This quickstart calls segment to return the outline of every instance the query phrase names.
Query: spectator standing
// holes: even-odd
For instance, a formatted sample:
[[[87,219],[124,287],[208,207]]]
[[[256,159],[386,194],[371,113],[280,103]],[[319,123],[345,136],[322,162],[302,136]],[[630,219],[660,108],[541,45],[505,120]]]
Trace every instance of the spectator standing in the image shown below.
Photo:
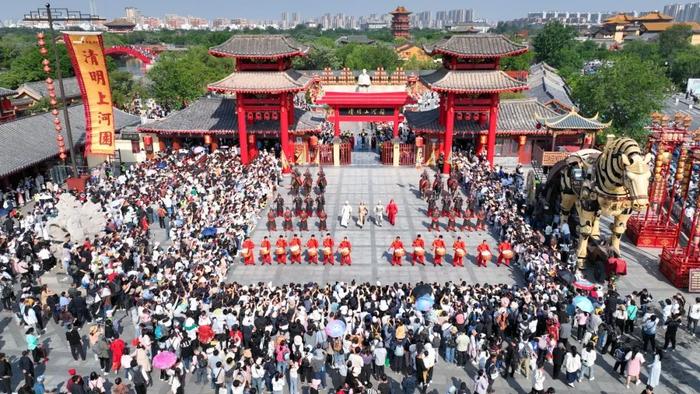
[[[564,366],[568,385],[573,388],[574,387],[574,383],[577,379],[582,365],[581,360],[581,356],[577,352],[576,346],[571,346],[570,351],[566,355],[564,361]]]

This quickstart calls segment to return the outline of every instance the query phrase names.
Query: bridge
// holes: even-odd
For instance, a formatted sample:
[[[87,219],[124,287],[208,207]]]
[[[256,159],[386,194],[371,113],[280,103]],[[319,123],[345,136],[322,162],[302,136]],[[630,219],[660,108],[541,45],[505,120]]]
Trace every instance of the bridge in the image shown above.
[[[149,47],[128,45],[117,45],[109,48],[105,49],[105,54],[111,56],[130,56],[138,59],[142,61],[145,66],[151,65],[156,61],[159,52]]]

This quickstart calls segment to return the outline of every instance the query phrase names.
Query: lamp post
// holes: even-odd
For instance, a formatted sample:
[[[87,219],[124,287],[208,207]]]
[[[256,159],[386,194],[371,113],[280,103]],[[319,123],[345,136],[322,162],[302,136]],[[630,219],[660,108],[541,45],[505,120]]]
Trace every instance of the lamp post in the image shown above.
[[[46,3],[44,9],[40,8],[25,15],[23,20],[30,22],[48,22],[50,33],[50,38],[54,48],[55,65],[54,67],[59,86],[59,91],[63,107],[65,122],[65,127],[73,174],[74,177],[79,176],[74,152],[74,145],[64,85],[62,77],[60,62],[60,56],[56,41],[54,26],[53,22],[84,22],[103,21],[106,19],[90,14],[85,14],[79,11],[72,11],[65,8],[51,8],[50,3]]]

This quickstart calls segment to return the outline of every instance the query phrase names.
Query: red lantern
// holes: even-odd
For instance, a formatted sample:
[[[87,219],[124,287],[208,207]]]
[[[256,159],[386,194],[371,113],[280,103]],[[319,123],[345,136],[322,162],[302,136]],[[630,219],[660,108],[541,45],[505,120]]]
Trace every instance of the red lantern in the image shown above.
[[[272,120],[276,120],[275,121],[279,119],[279,115],[278,112],[272,112],[271,116]]]
[[[46,78],[45,82],[50,85],[50,84],[54,84],[52,83],[54,82],[52,78],[48,77],[50,78]]]
[[[51,71],[51,67],[49,66],[44,66],[43,69],[46,73],[49,73]]]
[[[64,147],[60,147],[59,145],[59,153],[65,154],[65,149]]]
[[[470,113],[466,113],[464,116],[465,120],[470,121],[472,118],[472,114]]]
[[[65,144],[64,141],[58,141],[58,145],[60,149],[64,149],[65,148]]]
[[[473,113],[473,119],[475,122],[479,121],[480,117],[480,114],[479,113],[475,113],[474,115]]]
[[[153,137],[149,135],[145,136],[144,135],[143,141],[145,146],[151,146],[153,143]]]
[[[46,46],[44,45],[46,44],[45,40],[41,39],[39,39],[38,42],[37,42],[40,47]]]
[[[480,144],[484,145],[485,144],[487,143],[487,136],[485,135],[480,135]]]
[[[48,59],[44,59],[42,62],[43,65],[46,66],[50,65],[50,61]]]
[[[423,138],[419,136],[420,137],[416,137],[415,142],[415,146],[418,147],[423,147],[424,145],[424,140]]]
[[[537,122],[535,126],[537,130],[541,129],[542,125],[540,122]]]
[[[46,55],[48,54],[48,50],[44,47],[41,47],[39,51],[41,55]]]
[[[60,124],[60,120],[57,116],[55,119],[54,117],[53,123],[57,125]]]
[[[52,106],[56,106],[58,102],[57,101],[56,99],[50,99],[50,103]]]
[[[255,120],[258,120],[256,121],[262,120],[262,113],[260,112],[256,112],[255,115]]]
[[[49,97],[52,98],[56,98],[56,95],[55,90],[50,90],[49,93]]]
[[[51,113],[53,114],[51,115],[58,116],[59,112],[57,109],[52,109]]]
[[[39,32],[39,34],[38,32],[36,36],[37,38],[38,39],[43,39],[45,38],[45,34],[43,32]]]
[[[59,132],[62,130],[62,126],[60,125],[55,125],[55,130]]]
[[[64,153],[60,153],[59,156],[60,159],[65,161],[67,157],[68,156]]]
[[[211,135],[207,135],[209,134],[205,135],[204,136],[204,143],[208,145],[209,145],[213,142],[212,141]]]
[[[49,84],[48,86],[47,84],[47,88],[49,92],[54,92],[55,90],[55,86],[53,84]]]
[[[462,121],[464,117],[464,114],[461,112],[457,112],[456,114],[456,118],[458,121]]]
[[[63,142],[64,140],[64,138],[60,133],[56,138],[58,142]]]
[[[525,135],[520,135],[518,141],[519,145],[522,146],[526,144],[527,138]]]
[[[247,115],[246,114],[248,120],[251,121],[254,119],[254,114],[252,112],[248,112]]]
[[[314,147],[318,145],[318,137],[314,135],[309,138],[310,145]]]
[[[270,120],[270,112],[264,112],[263,116],[264,120]]]

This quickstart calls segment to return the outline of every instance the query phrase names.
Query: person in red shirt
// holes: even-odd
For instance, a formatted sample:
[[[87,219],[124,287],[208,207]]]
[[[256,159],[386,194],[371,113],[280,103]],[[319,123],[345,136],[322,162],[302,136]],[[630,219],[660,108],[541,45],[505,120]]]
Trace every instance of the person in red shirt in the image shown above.
[[[412,265],[415,265],[416,261],[421,265],[425,265],[425,243],[420,234],[419,233],[414,241],[413,240],[412,246],[414,249],[412,255]],[[420,248],[423,249],[422,254],[416,254],[416,248]]]
[[[460,239],[459,235],[453,244],[454,253],[453,262],[453,266],[458,267],[464,267],[463,261],[464,257],[466,254],[466,247],[465,242]],[[460,255],[461,252],[463,255]]]
[[[299,216],[299,231],[308,231],[308,217],[309,217],[306,212],[307,211],[301,211],[301,212]]]
[[[396,216],[398,212],[398,208],[396,204],[392,198],[386,208],[387,216],[388,220],[392,226],[395,225]]]
[[[505,251],[510,251],[511,254],[512,252],[512,248],[510,242],[507,240],[505,240],[499,244],[498,248],[499,252],[499,256],[497,260],[497,266],[499,266],[502,261],[506,264],[504,265],[509,266],[511,258],[506,258],[503,253]]]
[[[276,256],[278,264],[286,264],[286,255],[287,241],[285,240],[283,235],[280,235],[275,245],[277,249],[282,249],[280,250],[276,250]]]
[[[268,218],[267,224],[267,228],[269,232],[277,231],[276,222],[276,216],[274,210],[269,210],[267,216],[267,220]]]
[[[445,243],[441,234],[433,241],[432,245],[434,257],[434,265],[437,266],[442,266],[442,260],[444,256],[445,255],[442,255],[438,254],[438,248],[442,248],[444,253]]]
[[[325,211],[321,209],[318,213],[319,222],[318,225],[319,231],[327,231],[327,217],[328,217]]]
[[[463,219],[462,231],[472,232],[474,229],[472,225],[473,211],[468,208],[464,210]]]
[[[319,251],[318,250],[319,244],[313,233],[306,244],[308,259],[309,264],[313,264],[318,265],[318,255]]]
[[[481,266],[486,267],[487,265],[488,260],[482,256],[482,252],[486,251],[491,252],[486,240],[482,240],[484,241],[477,247],[477,265]]]
[[[397,265],[400,266],[402,265],[401,261],[403,256],[402,252],[405,252],[403,243],[398,235],[390,246],[390,249],[393,249],[392,260],[391,264],[393,266]]]
[[[301,251],[302,244],[302,240],[295,233],[289,243],[291,253],[290,256],[290,263],[292,264],[296,263],[301,264],[302,256],[302,249]],[[296,249],[296,251],[292,251],[292,249]]]
[[[486,215],[483,209],[480,209],[476,215],[476,220],[477,218],[476,225],[476,229],[477,231],[481,231],[485,230],[485,221]]]
[[[429,228],[429,231],[440,231],[439,221],[440,217],[440,213],[438,209],[434,209],[432,212],[431,217],[431,224]]]
[[[330,264],[330,265],[334,265],[333,257],[333,253],[334,241],[331,237],[330,233],[327,233],[323,240],[324,254],[323,261],[323,265]],[[329,249],[326,252],[325,249]]]
[[[343,265],[351,265],[351,254],[352,248],[351,244],[345,236],[338,246],[339,250],[346,248],[348,249],[348,253],[347,254],[343,256],[341,252],[340,260],[340,264]]]
[[[262,265],[271,265],[272,261],[271,250],[271,243],[267,236],[264,236],[264,237],[260,244],[261,250],[260,248],[261,257],[260,255]]]
[[[284,231],[293,231],[292,214],[291,210],[288,208],[284,211],[283,216],[283,227]]]
[[[453,210],[451,210],[448,217],[447,231],[456,231],[456,219],[457,213]]]
[[[254,250],[255,246],[254,242],[249,238],[251,237],[246,237],[243,243],[242,244],[242,249],[247,249],[247,253],[243,256],[244,258],[244,265],[254,265]]]

